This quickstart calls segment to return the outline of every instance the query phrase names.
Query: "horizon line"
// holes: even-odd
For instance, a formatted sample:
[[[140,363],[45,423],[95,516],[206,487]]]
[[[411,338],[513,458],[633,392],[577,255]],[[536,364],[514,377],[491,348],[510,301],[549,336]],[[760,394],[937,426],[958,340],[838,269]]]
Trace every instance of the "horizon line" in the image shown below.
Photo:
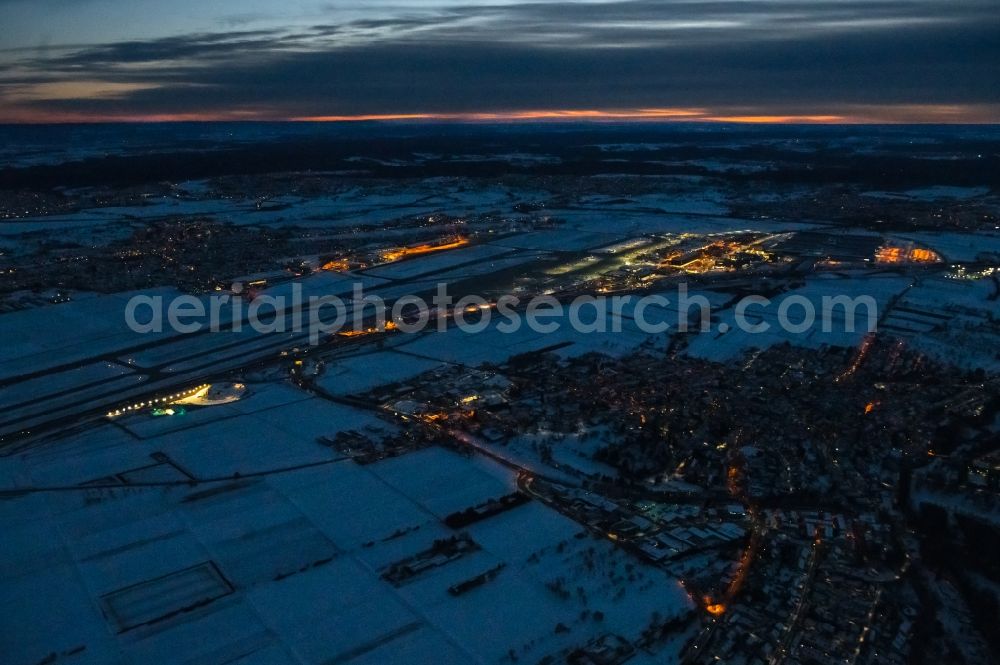
[[[544,109],[477,112],[436,112],[344,114],[281,116],[258,111],[242,111],[207,113],[173,113],[121,114],[101,116],[74,113],[52,114],[18,114],[6,119],[0,116],[0,125],[16,126],[241,122],[254,123],[344,123],[456,124],[605,123],[669,123],[755,125],[844,125],[949,125],[990,126],[1000,124],[1000,118],[995,109],[954,105],[892,105],[886,106],[855,107],[840,113],[781,113],[743,108],[716,110],[701,108],[562,109]]]

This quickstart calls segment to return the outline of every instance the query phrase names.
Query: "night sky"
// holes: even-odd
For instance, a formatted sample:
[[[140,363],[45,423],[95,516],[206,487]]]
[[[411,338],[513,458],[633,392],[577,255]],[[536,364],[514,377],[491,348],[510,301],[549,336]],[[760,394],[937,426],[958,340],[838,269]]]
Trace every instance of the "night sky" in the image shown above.
[[[259,0],[0,0],[0,121],[27,122],[89,120],[252,119],[403,117],[498,119],[566,117],[839,122],[1000,122],[1000,0],[641,0],[618,2],[482,2],[435,0],[273,2]]]

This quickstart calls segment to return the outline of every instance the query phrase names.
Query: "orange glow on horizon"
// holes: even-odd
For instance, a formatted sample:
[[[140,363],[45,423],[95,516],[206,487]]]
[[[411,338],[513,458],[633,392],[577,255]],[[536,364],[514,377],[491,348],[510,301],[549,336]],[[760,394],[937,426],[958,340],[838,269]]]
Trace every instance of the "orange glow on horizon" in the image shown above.
[[[439,114],[423,113],[416,113],[414,114],[389,114],[333,115],[317,116],[295,117],[284,119],[288,121],[299,122],[361,122],[384,121],[428,120],[445,119],[445,117]]]
[[[535,121],[659,121],[758,124],[915,124],[927,123],[994,124],[1000,122],[1000,105],[972,105],[935,105],[837,106],[824,113],[774,113],[765,108],[747,108],[650,107],[618,109],[538,109],[468,112],[419,112],[340,114],[289,116],[273,109],[255,108],[214,111],[140,114],[132,113],[118,113],[102,115],[77,111],[58,111],[25,107],[15,105],[0,109],[0,123],[25,124],[65,123],[262,121],[279,122],[526,122]]]
[[[305,122],[345,122],[368,121],[418,120],[471,122],[478,121],[497,121],[504,122],[542,120],[618,120],[669,119],[705,119],[706,110],[702,109],[662,108],[643,108],[641,109],[609,110],[587,109],[559,109],[487,112],[393,114],[355,115],[327,115],[294,117],[289,120]]]
[[[731,116],[715,116],[703,118],[703,120],[714,122],[750,124],[839,124],[853,122],[850,118],[838,115],[735,115]]]
[[[577,119],[611,120],[620,119],[636,120],[649,119],[699,119],[704,117],[705,109],[667,108],[643,108],[627,110],[606,110],[586,109],[538,110],[507,112],[464,114],[470,120],[487,120],[510,121],[522,120]]]

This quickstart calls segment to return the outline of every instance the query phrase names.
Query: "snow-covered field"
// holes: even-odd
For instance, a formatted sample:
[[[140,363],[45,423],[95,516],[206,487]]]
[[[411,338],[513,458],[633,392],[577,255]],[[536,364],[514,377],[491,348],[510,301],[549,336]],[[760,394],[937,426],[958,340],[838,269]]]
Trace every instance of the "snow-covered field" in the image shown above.
[[[962,201],[984,196],[990,192],[989,187],[970,187],[948,186],[939,185],[927,187],[911,189],[901,192],[873,191],[865,192],[865,195],[877,198],[898,199],[909,199],[932,202],[937,201]]]
[[[995,298],[995,287],[991,279],[972,281],[934,278],[924,280],[914,286],[889,314],[885,321],[887,330],[917,350],[941,362],[972,370],[979,368],[992,372],[1000,370],[1000,340],[995,321],[1000,312],[1000,304]]]
[[[129,330],[124,315],[125,307],[132,292],[84,299],[64,304],[4,314],[0,323],[5,342],[0,348],[0,378],[43,369],[89,357],[100,353],[113,351],[129,342],[139,340],[141,336]],[[144,293],[168,297],[178,293],[170,288]],[[168,331],[161,334],[151,333],[142,339],[149,341],[168,336]]]
[[[926,232],[922,233],[910,233],[892,234],[897,237],[913,241],[937,251],[947,261],[974,261],[982,254],[1000,254],[1000,233],[989,234],[985,233],[970,234],[958,233],[941,233]]]
[[[772,220],[747,220],[718,216],[711,212],[699,214],[686,214],[678,212],[667,212],[659,213],[626,207],[621,210],[557,209],[551,212],[565,220],[568,228],[591,233],[607,232],[610,227],[621,237],[654,233],[719,233],[741,231],[779,232],[816,228],[816,224],[804,222],[784,222]]]
[[[533,661],[580,646],[609,631],[634,640],[655,616],[660,621],[689,611],[690,601],[675,579],[634,559],[607,541],[582,534],[580,526],[534,501],[475,523],[465,530],[477,546],[472,552],[395,585],[380,577],[387,567],[456,534],[441,518],[516,490],[512,472],[490,461],[433,447],[365,466],[342,460],[315,438],[347,430],[393,430],[393,425],[367,412],[321,400],[284,384],[250,384],[243,400],[172,417],[128,416],[119,427],[107,423],[0,461],[3,486],[36,490],[0,502],[0,520],[5,526],[3,603],[20,609],[0,623],[6,663],[37,663],[52,654],[73,654],[76,661],[105,663],[204,659],[211,662],[412,663],[433,652],[435,663],[511,662],[511,654]],[[457,595],[448,588],[495,569],[496,577]]]
[[[904,291],[911,283],[911,279],[890,275],[856,276],[843,277],[824,275],[809,279],[805,286],[774,297],[767,306],[753,305],[745,310],[745,322],[751,326],[769,326],[761,332],[751,332],[737,325],[735,306],[715,312],[718,321],[712,323],[712,330],[698,334],[691,342],[686,351],[689,355],[719,361],[732,360],[752,349],[764,349],[787,342],[795,346],[818,348],[824,345],[850,347],[858,345],[868,332],[868,308],[862,305],[857,308],[853,326],[848,325],[844,306],[828,307],[829,316],[824,316],[824,299],[845,296],[853,300],[862,297],[871,297],[876,306],[875,311],[876,318],[883,313],[892,297]],[[814,324],[799,333],[794,326],[804,323],[805,309],[800,304],[788,305],[786,318],[793,326],[789,330],[780,324],[779,312],[784,301],[793,296],[807,299],[815,316]],[[824,318],[829,329],[824,330]],[[726,331],[721,333],[723,323]]]
[[[329,365],[326,371],[318,381],[319,385],[332,394],[345,395],[363,393],[383,385],[403,382],[442,365],[438,361],[395,352],[391,350],[377,352],[339,359]]]

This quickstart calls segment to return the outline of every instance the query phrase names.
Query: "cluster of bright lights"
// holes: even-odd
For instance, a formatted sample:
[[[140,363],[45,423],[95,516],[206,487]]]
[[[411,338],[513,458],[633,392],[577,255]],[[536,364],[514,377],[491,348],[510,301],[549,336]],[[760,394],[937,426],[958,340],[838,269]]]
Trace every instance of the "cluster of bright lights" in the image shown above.
[[[393,262],[409,256],[419,255],[457,248],[469,244],[469,239],[461,237],[451,242],[440,244],[425,244],[409,247],[404,247],[386,250],[381,255],[383,260],[387,262]]]
[[[883,264],[912,263],[933,263],[940,262],[942,259],[937,253],[931,250],[922,248],[908,248],[896,246],[883,246],[878,249],[876,253],[876,262]]]
[[[151,399],[143,402],[139,402],[111,411],[106,414],[107,418],[112,418],[145,408],[155,406],[162,403],[169,403],[192,395],[198,392],[209,388],[211,384],[202,384],[189,390],[158,398]]]

